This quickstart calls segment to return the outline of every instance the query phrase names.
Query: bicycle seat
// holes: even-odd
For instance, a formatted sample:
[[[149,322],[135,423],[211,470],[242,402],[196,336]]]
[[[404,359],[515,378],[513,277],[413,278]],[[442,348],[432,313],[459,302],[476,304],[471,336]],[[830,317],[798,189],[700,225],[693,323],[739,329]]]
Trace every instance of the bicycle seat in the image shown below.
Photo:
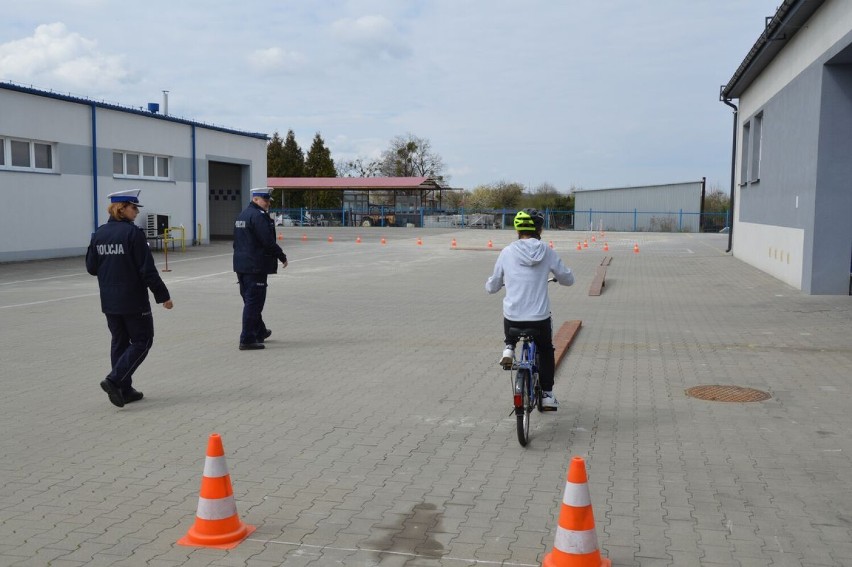
[[[533,328],[526,328],[510,327],[509,330],[510,335],[515,336],[520,338],[527,337],[534,339],[540,336],[540,330]]]

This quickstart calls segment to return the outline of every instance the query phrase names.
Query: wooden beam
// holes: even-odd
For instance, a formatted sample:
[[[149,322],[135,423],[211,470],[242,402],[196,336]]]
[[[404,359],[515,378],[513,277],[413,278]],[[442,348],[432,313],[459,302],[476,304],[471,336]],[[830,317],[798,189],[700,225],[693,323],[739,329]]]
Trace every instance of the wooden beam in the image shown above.
[[[564,323],[554,336],[553,341],[555,352],[555,362],[557,368],[565,355],[572,342],[579,330],[582,324],[582,320],[572,320]]]

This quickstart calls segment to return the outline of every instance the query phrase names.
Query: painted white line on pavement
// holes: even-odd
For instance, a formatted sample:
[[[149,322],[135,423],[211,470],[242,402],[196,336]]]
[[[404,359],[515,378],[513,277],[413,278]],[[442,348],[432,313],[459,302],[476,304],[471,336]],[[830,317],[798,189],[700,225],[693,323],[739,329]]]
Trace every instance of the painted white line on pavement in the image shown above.
[[[253,538],[248,538],[244,541],[250,541],[259,542],[265,544],[276,544],[292,546],[302,548],[309,548],[321,550],[326,550],[350,552],[365,552],[409,557],[414,558],[437,559],[441,561],[451,561],[471,563],[482,565],[495,565],[515,567],[540,567],[539,564],[518,563],[506,561],[502,561],[482,560],[470,558],[459,558],[439,555],[421,554],[416,553],[366,548],[349,548],[307,544],[299,542],[293,542],[274,540],[268,540]]]
[[[59,302],[63,301],[96,296],[100,293],[91,293],[89,294],[63,297],[45,300],[12,305],[0,306],[0,310]],[[169,285],[229,274],[234,274],[234,271],[226,271],[185,278],[178,278],[168,281]],[[347,254],[352,254],[348,252],[342,253],[328,254],[304,258],[294,259],[291,263]],[[55,278],[66,277],[70,277],[82,274],[75,274],[67,276],[55,276]],[[29,281],[39,281],[37,280],[25,280],[17,283],[25,283]]]

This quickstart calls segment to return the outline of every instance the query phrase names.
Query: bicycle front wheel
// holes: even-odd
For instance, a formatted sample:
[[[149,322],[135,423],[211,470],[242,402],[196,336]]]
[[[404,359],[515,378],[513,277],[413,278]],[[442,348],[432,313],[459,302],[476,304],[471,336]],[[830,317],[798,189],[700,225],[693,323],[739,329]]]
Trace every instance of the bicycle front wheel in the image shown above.
[[[530,388],[529,371],[525,369],[518,369],[516,376],[516,383],[520,387],[515,389],[522,393],[522,402],[520,408],[516,405],[515,409],[517,424],[517,433],[519,442],[522,446],[526,446],[529,441],[530,419],[531,408],[530,401]]]

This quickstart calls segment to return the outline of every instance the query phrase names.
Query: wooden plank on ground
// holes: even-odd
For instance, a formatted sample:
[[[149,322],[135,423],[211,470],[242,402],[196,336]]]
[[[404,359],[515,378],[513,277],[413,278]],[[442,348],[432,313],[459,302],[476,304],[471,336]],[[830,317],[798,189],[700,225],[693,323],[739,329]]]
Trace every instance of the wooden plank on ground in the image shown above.
[[[564,323],[557,332],[553,338],[553,342],[555,351],[555,361],[557,368],[565,355],[573,340],[582,325],[582,320],[572,320]]]
[[[605,281],[607,268],[603,265],[596,267],[595,275],[591,283],[588,294],[590,296],[600,296],[602,288],[605,286]]]

